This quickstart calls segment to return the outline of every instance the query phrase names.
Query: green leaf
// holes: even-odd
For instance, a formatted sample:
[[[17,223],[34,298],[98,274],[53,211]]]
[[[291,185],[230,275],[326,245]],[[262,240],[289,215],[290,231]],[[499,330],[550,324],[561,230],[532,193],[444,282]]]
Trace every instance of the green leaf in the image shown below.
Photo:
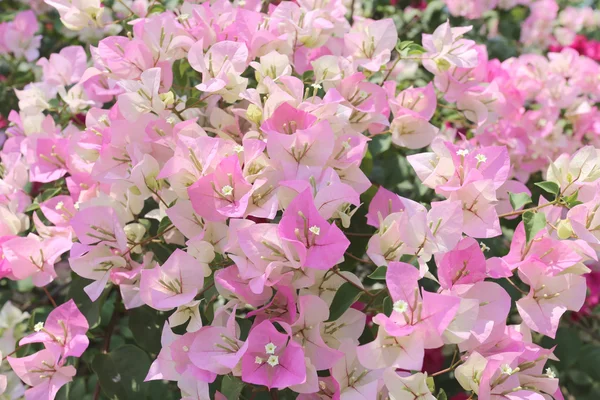
[[[151,353],[159,353],[161,346],[161,335],[163,326],[167,316],[164,313],[154,310],[147,306],[131,309],[129,321],[129,327],[137,344],[143,349]]]
[[[25,213],[33,211],[40,209],[40,205],[37,203],[31,203],[24,211]]]
[[[139,220],[138,218],[138,223],[139,223],[144,226],[144,227],[146,230],[146,232],[149,232],[151,228],[151,221],[145,218],[140,218]]]
[[[600,347],[589,344],[591,345],[586,345],[580,349],[579,355],[577,363],[577,369],[584,371],[596,381],[600,380],[600,370],[598,367],[597,363],[600,358]]]
[[[154,4],[148,11],[148,15],[155,13],[155,14],[159,14],[164,12],[165,11],[165,7],[162,4],[158,3],[156,4]]]
[[[393,309],[393,303],[391,297],[387,296],[383,301],[383,310],[385,315],[389,317],[390,316],[391,316]]]
[[[397,51],[401,52],[407,48],[409,46],[415,42],[411,41],[402,41],[398,43],[397,43],[396,47]]]
[[[352,304],[357,301],[363,291],[358,288],[349,282],[345,282],[345,283],[341,285],[335,294],[332,303],[330,307],[330,315],[328,321],[334,321],[341,317]]]
[[[560,192],[560,188],[558,184],[554,182],[548,181],[544,181],[542,182],[538,182],[534,184],[539,187],[548,193],[555,194],[553,195],[558,195]]]
[[[544,213],[538,212],[528,211],[523,214],[523,220],[526,236],[526,242],[529,243],[536,235],[540,231],[546,227],[546,218]]]
[[[532,203],[532,200],[530,196],[526,193],[513,193],[509,192],[509,198],[511,205],[513,208],[513,210],[517,210],[521,209],[526,205]]]
[[[16,282],[17,290],[20,292],[28,292],[32,290],[34,286],[33,282],[31,277],[25,279],[19,280]]]
[[[419,55],[425,53],[426,51],[422,46],[412,43],[414,44],[409,45],[407,55]]]
[[[385,280],[387,271],[387,267],[385,266],[379,266],[381,267],[377,267],[377,269],[369,275],[367,276],[369,279],[378,280]]]
[[[56,188],[51,188],[43,191],[41,195],[40,196],[40,203],[50,199],[60,194],[62,190],[61,186]]]
[[[168,216],[164,216],[160,222],[158,229],[157,234],[160,235],[169,227],[173,224]]]
[[[173,249],[169,248],[166,244],[162,243],[153,242],[149,244],[150,251],[151,250],[154,254],[154,255],[161,265],[162,264],[169,258],[169,256],[173,253]]]
[[[95,356],[91,366],[93,371],[98,377],[102,390],[106,396],[113,400],[145,399],[146,386],[143,381],[148,372],[150,365],[150,361],[148,356],[144,351],[133,345],[125,345],[107,354],[99,354]]]
[[[98,326],[100,322],[100,309],[107,292],[109,291],[105,290],[99,299],[94,302],[92,302],[87,294],[84,290],[85,287],[94,282],[94,281],[83,278],[73,273],[72,276],[72,281],[69,287],[68,298],[73,299],[81,313],[85,316],[91,329],[92,329]]]
[[[435,392],[435,383],[434,378],[430,376],[431,377],[427,377],[426,382],[428,388],[432,393]]]
[[[222,380],[220,392],[224,395],[227,400],[235,400],[239,399],[241,393],[244,387],[244,383],[242,382],[240,378],[229,375],[225,375]]]
[[[439,400],[446,400],[448,399],[447,395],[443,389],[440,389],[438,393],[437,398]]]
[[[374,157],[375,157],[382,153],[386,151],[390,148],[392,142],[391,135],[376,135],[368,144],[369,151],[371,152]]]
[[[367,151],[361,163],[360,168],[367,176],[370,175],[371,172],[373,168],[373,157],[369,150],[367,148]]]
[[[307,70],[309,71],[305,71],[302,76],[302,81],[305,83],[312,83],[314,80],[314,71],[312,70]]]
[[[575,191],[575,192],[568,196],[563,197],[563,199],[566,203],[569,208],[573,208],[577,205],[582,204],[582,202],[578,200],[578,198],[579,190]]]

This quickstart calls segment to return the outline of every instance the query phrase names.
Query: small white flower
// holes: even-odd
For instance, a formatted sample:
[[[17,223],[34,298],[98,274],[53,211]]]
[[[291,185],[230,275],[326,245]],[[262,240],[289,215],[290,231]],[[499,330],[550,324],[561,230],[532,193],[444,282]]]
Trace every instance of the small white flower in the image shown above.
[[[551,368],[547,368],[545,372],[548,377],[552,379],[556,378],[556,373]]]
[[[320,89],[323,87],[320,84],[316,83],[312,84],[311,83],[311,87],[312,87],[316,89]]]
[[[226,185],[222,187],[221,192],[224,196],[228,196],[232,194],[233,192],[233,187],[229,185]]]
[[[477,161],[481,163],[481,162],[485,162],[487,161],[487,157],[485,155],[481,154],[477,154],[475,157]]]
[[[183,346],[182,349],[184,352],[188,352],[189,351],[189,347],[187,346]]]
[[[258,364],[262,364],[264,361],[261,357],[257,356],[255,359],[255,363]]]
[[[279,365],[278,356],[274,355],[270,355],[267,361],[267,362],[271,367],[275,367],[275,366]]]
[[[61,201],[60,201],[56,204],[55,209],[56,210],[60,210],[64,207],[64,203]]]
[[[235,145],[233,149],[236,153],[240,153],[244,151],[244,147],[242,145],[236,144],[238,145]]]
[[[469,150],[465,149],[460,149],[455,153],[460,156],[465,156],[469,154]]]
[[[309,231],[315,235],[320,235],[320,227],[319,227],[315,225],[309,228]]]
[[[491,249],[484,243],[482,242],[480,243],[481,249],[484,253],[485,252],[489,251]]]
[[[394,311],[398,313],[403,313],[407,311],[408,309],[408,304],[406,301],[402,300],[397,300],[393,305],[393,311]]]
[[[502,364],[500,368],[503,374],[510,375],[513,373],[513,369],[507,364]]]
[[[265,350],[267,354],[274,354],[275,351],[277,347],[274,343],[271,342],[265,345]]]
[[[176,123],[176,119],[172,116],[168,117],[165,121],[171,125],[174,125]]]
[[[34,331],[37,332],[41,331],[44,327],[44,323],[43,322],[39,322],[34,325]]]

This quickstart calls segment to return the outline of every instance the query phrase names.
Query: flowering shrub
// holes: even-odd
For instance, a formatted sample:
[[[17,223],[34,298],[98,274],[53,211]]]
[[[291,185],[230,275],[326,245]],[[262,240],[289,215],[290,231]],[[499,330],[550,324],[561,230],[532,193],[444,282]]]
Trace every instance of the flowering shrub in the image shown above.
[[[598,326],[600,225],[600,138],[598,42],[585,34],[597,28],[599,15],[590,8],[562,7],[553,0],[532,2],[454,1],[411,4],[302,0],[293,1],[219,0],[202,2],[119,0],[44,1],[4,3],[0,31],[3,145],[0,154],[0,298],[0,399],[365,399],[424,400],[439,399],[522,400],[598,399]],[[520,29],[507,35],[503,21],[522,22]]]

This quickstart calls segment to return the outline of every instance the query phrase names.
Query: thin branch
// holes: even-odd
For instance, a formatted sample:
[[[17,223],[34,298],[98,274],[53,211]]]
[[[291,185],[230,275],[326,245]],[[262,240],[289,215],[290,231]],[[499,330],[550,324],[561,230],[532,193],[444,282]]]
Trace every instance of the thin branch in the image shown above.
[[[117,292],[117,296],[115,300],[115,304],[111,318],[107,327],[107,330],[104,339],[102,353],[107,354],[110,349],[110,343],[114,329],[117,323],[119,318],[119,314],[117,310],[118,304],[120,300],[120,294],[121,293]],[[95,387],[94,396],[94,400],[98,400],[100,397],[101,390],[100,383],[99,379]]]
[[[46,287],[42,287],[42,288],[49,300],[55,309],[57,306],[57,304],[50,293],[47,289]]]
[[[348,252],[345,252],[345,255],[355,260],[364,264],[367,264],[376,265],[375,263],[369,260],[365,260],[352,254]]]
[[[336,267],[332,271],[337,275],[353,286],[362,291],[370,297],[372,298],[376,296],[375,295],[369,292],[364,288],[352,281],[341,273]]]
[[[528,211],[537,211],[545,207],[553,205],[557,205],[556,204],[555,202],[550,202],[539,206],[516,211],[509,212],[507,213],[501,214],[497,217],[502,218],[520,215]]]
[[[529,294],[523,290],[516,285],[509,277],[504,278],[516,289],[522,294],[526,296]]]

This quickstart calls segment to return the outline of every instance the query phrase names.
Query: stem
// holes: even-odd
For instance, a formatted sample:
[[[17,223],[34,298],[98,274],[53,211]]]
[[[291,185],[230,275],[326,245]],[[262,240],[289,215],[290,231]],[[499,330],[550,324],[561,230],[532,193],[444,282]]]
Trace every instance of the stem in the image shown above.
[[[344,231],[343,233],[348,236],[363,237],[372,237],[373,235],[374,234],[368,233],[358,233],[354,232]]]
[[[351,284],[353,286],[362,291],[370,297],[372,298],[376,296],[365,289],[364,288],[348,279],[347,277],[340,273],[340,271],[336,268],[332,269],[332,270],[335,274],[339,276],[347,282]]]
[[[201,296],[207,291],[215,285],[215,283],[214,282],[209,285],[210,286],[205,287],[198,293],[196,297]]]
[[[369,260],[365,260],[354,255],[348,252],[345,252],[345,255],[355,260],[364,264],[367,264],[376,265],[375,263]]]
[[[9,357],[15,354],[17,351],[26,346],[27,345],[22,345],[24,346],[19,346],[15,348],[12,352],[3,357],[2,360],[3,361],[7,359],[7,357]]]
[[[537,211],[545,207],[553,205],[556,205],[556,201],[546,203],[542,205],[517,211],[501,214],[497,217],[502,218],[513,216],[520,215],[528,211]]]
[[[110,349],[110,341],[116,325],[119,318],[119,314],[117,310],[117,307],[120,300],[120,294],[117,290],[116,300],[115,298],[115,304],[111,318],[107,327],[106,336],[105,334],[103,346],[102,353],[107,354]],[[98,400],[100,397],[101,389],[100,384],[100,380],[98,380],[95,388],[93,400]]]
[[[171,226],[162,231],[161,233],[147,239],[146,239],[139,243],[135,244],[125,252],[122,256],[125,256],[131,252],[134,248],[143,246],[164,235],[165,234],[175,228],[175,227],[176,226],[172,225]]]
[[[47,289],[46,287],[42,287],[42,289],[45,293],[48,298],[55,309],[57,306],[57,304],[50,293]]]
[[[516,285],[509,277],[504,278],[516,289],[522,294],[526,296],[529,294],[523,290]]]
[[[402,57],[399,56],[389,70],[383,79],[380,85],[381,87],[389,77],[391,74],[393,70],[402,58]]]
[[[451,371],[455,369],[458,365],[462,363],[462,360],[459,359],[458,361],[454,362],[457,352],[455,351],[451,365],[447,368],[434,373],[429,376],[434,377]]]

